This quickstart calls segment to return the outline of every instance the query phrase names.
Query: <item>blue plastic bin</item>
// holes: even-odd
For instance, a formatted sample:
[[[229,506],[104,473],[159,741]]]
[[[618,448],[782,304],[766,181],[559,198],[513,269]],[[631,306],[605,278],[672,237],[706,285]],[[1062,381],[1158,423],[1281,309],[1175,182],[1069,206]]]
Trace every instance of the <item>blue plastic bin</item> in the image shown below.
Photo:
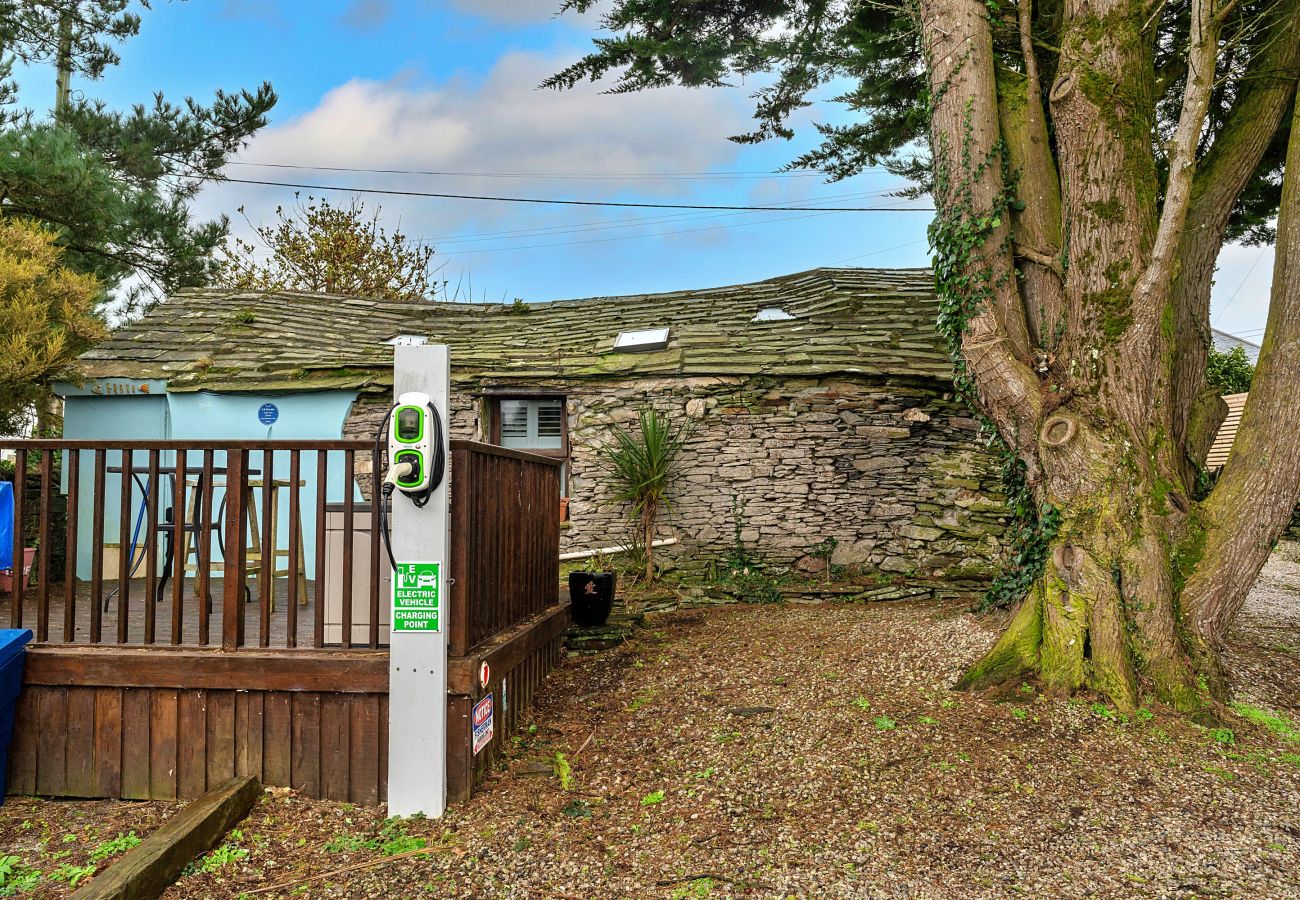
[[[0,805],[3,805],[7,790],[8,753],[14,729],[17,701],[22,686],[26,644],[32,640],[33,635],[31,629],[0,629]]]

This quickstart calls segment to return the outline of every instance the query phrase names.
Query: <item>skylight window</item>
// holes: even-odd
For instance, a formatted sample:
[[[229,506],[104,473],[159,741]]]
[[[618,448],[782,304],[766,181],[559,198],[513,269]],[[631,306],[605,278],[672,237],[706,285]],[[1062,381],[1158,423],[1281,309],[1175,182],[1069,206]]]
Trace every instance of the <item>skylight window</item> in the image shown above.
[[[424,335],[399,334],[383,342],[384,343],[393,346],[421,346],[427,344],[427,339]]]
[[[666,349],[669,338],[669,327],[661,328],[619,332],[614,345],[615,352],[652,352]]]
[[[756,322],[761,322],[784,321],[793,320],[795,317],[784,309],[777,307],[766,307],[759,310],[751,321]]]

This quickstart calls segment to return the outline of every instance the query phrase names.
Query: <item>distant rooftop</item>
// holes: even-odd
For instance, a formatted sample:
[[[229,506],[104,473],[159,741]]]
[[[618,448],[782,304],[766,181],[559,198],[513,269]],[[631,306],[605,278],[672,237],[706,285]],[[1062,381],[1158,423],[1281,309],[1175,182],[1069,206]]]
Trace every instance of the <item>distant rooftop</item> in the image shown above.
[[[1243,348],[1246,355],[1252,364],[1257,363],[1261,347],[1257,344],[1217,329],[1211,328],[1212,341],[1215,349],[1221,352],[1229,352],[1235,347],[1239,346]]]
[[[180,292],[82,356],[88,378],[166,379],[169,390],[279,391],[337,388],[384,390],[391,384],[392,343],[420,339],[451,345],[453,377],[517,383],[548,378],[608,378],[652,376],[810,376],[853,374],[949,379],[951,365],[935,328],[938,306],[928,269],[824,268],[748,284],[665,293],[524,304],[397,303],[358,297],[287,292],[253,293],[210,288]],[[645,352],[613,352],[619,333],[668,328],[667,347]],[[790,318],[758,316],[770,308],[784,310]]]

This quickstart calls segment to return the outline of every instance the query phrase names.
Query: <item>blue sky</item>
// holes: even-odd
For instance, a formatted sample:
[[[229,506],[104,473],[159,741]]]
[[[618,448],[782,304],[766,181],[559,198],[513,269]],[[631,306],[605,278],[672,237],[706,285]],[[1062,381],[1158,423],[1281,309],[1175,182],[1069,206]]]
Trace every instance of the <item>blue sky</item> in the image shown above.
[[[341,0],[307,3],[278,0],[195,0],[159,3],[144,13],[141,33],[122,48],[123,62],[98,83],[75,82],[74,88],[122,107],[162,89],[172,100],[271,82],[281,98],[268,127],[227,171],[232,177],[410,190],[578,199],[715,204],[886,206],[929,205],[887,196],[901,183],[880,171],[833,184],[805,175],[773,175],[785,162],[817,142],[812,121],[841,121],[844,112],[830,103],[818,103],[797,121],[797,139],[742,147],[726,138],[749,127],[751,86],[706,90],[671,89],[628,96],[605,96],[594,85],[563,93],[537,91],[540,79],[581,56],[599,25],[594,15],[554,17],[559,0]],[[364,202],[383,205],[382,222],[435,245],[449,293],[483,299],[540,300],[700,287],[761,279],[823,265],[925,266],[926,212],[734,214],[554,207],[372,196]],[[1265,322],[1272,250],[1227,248],[1215,290],[1215,325],[1253,337]],[[229,215],[236,234],[269,220],[278,204],[293,204],[293,189],[226,184],[206,189],[195,206],[198,216]],[[487,175],[444,177],[275,169],[246,163],[427,170]],[[54,74],[44,69],[22,73],[23,102],[38,108],[48,106]],[[725,173],[726,177],[682,178],[694,173]]]

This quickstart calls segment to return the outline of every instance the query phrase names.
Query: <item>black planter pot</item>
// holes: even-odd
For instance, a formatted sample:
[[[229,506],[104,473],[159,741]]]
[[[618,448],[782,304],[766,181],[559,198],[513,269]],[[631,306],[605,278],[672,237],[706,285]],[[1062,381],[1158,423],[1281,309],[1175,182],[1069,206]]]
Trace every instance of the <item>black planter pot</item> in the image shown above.
[[[605,624],[611,612],[616,583],[615,573],[570,572],[569,577],[569,587],[572,603],[572,616],[575,623],[581,626],[597,626]]]

